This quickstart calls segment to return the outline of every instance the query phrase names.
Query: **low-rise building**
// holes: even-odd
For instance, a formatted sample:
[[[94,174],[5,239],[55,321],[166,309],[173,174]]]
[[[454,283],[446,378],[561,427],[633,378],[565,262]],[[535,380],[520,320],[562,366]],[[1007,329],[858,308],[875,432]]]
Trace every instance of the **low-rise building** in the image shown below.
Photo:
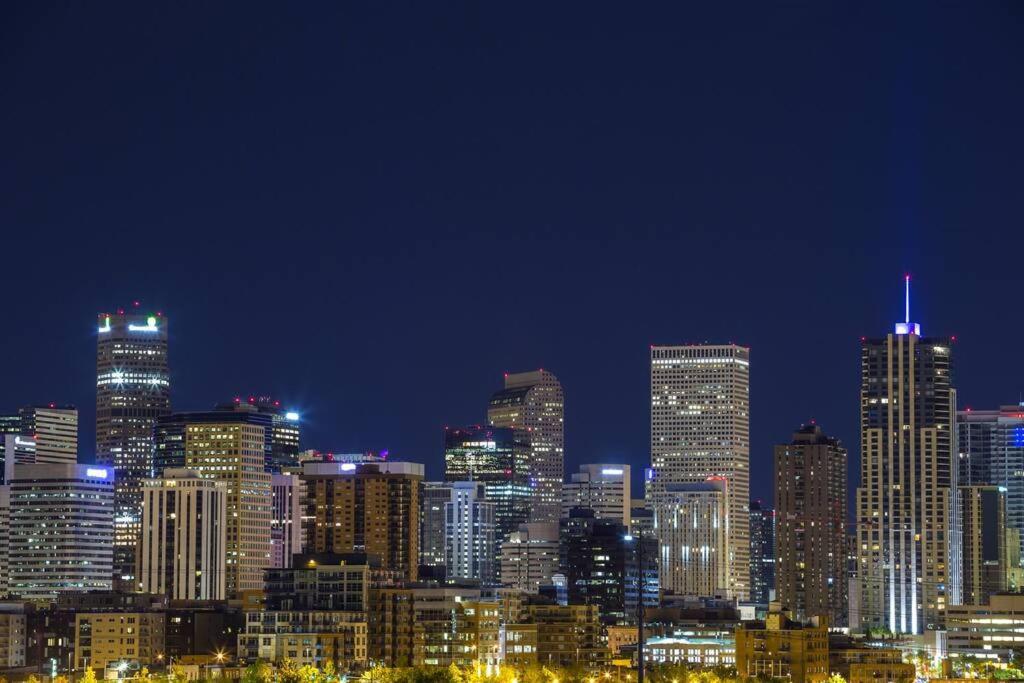
[[[1024,650],[1024,594],[995,594],[990,596],[986,604],[976,605],[952,605],[947,608],[946,620],[948,653],[951,658],[971,656],[1008,662],[1014,652]]]
[[[734,641],[725,639],[682,637],[669,636],[649,638],[645,641],[644,654],[645,661],[650,664],[685,664],[696,668],[726,666],[734,666],[736,661]]]
[[[610,656],[602,636],[599,609],[596,605],[567,605],[532,604],[523,606],[516,622],[506,624],[504,651],[506,664],[523,667],[535,665],[556,666],[582,666],[589,669],[605,666]]]
[[[165,651],[165,615],[160,612],[97,612],[75,614],[76,641],[75,646],[75,668],[87,667],[101,671],[111,664],[125,663],[135,669],[134,665],[147,665],[158,661],[157,656]]]
[[[27,619],[24,610],[15,610],[7,611],[0,611],[0,669],[8,669],[26,666],[27,624]]]
[[[365,612],[304,610],[300,611],[255,611],[246,613],[245,632],[239,635],[237,652],[239,660],[251,662],[259,659],[279,663],[287,660],[301,666],[308,664],[319,668],[329,662],[339,670],[365,666],[367,662],[368,644],[366,616]]]
[[[912,683],[916,677],[916,670],[912,663],[904,663],[902,651],[894,648],[846,646],[848,647],[830,647],[829,656],[830,672],[840,674],[849,683]]]
[[[735,633],[735,653],[737,673],[741,678],[754,677],[785,678],[794,683],[815,683],[826,680],[829,675],[828,621],[826,617],[816,617],[808,624],[795,622],[786,614],[782,613],[777,603],[773,603],[764,622],[748,622],[737,626]]]

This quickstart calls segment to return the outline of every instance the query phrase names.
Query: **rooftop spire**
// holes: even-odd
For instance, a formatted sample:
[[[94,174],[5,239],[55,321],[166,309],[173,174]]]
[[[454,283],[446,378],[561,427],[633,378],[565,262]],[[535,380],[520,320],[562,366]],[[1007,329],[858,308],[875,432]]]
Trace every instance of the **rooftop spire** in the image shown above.
[[[920,336],[920,324],[910,322],[910,274],[905,274],[905,320],[901,323],[896,323],[894,332],[898,335],[912,334]]]
[[[905,323],[910,324],[910,276],[908,273],[905,277]]]

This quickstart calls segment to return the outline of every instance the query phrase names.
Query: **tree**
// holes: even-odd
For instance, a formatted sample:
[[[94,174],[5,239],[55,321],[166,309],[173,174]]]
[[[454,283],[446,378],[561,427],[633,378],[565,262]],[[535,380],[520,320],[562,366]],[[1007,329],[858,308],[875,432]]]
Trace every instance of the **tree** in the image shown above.
[[[94,670],[90,667],[85,667],[80,683],[97,683],[97,678]]]
[[[847,683],[846,679],[838,673],[832,673],[830,677],[827,679],[827,683]]]

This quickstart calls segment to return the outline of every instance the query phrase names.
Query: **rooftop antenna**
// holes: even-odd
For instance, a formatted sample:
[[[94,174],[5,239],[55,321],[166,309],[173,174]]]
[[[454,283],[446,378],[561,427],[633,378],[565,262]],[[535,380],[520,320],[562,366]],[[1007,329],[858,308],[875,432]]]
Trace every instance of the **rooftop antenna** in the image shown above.
[[[905,321],[908,325],[910,322],[910,276],[908,273],[905,277]]]
[[[898,335],[912,334],[920,336],[920,324],[910,322],[910,274],[905,274],[905,319],[903,323],[896,323],[894,332]]]

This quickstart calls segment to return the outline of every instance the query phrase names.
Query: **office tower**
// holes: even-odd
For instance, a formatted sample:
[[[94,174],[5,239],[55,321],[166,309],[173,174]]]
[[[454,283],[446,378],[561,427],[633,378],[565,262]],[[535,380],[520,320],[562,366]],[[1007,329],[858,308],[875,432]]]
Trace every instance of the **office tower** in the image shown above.
[[[657,542],[653,539],[634,539],[627,534],[627,527],[617,520],[597,518],[593,510],[575,507],[560,523],[560,569],[566,578],[567,596],[569,604],[590,604],[600,606],[602,618],[611,621],[630,619],[636,614],[636,595],[637,556],[642,555],[645,578],[650,579],[653,571],[654,583],[645,580],[645,605],[658,606],[657,570]],[[634,544],[642,542],[646,545],[640,553],[635,552]]]
[[[630,466],[622,464],[587,464],[580,466],[578,472],[572,474],[569,482],[563,485],[562,519],[568,517],[571,510],[578,507],[593,510],[598,518],[612,519],[628,526],[632,506],[630,486]]]
[[[729,596],[730,585],[728,571],[727,549],[728,533],[726,525],[730,495],[727,479],[714,478],[703,482],[685,484],[671,483],[662,485],[646,499],[654,510],[655,535],[660,545],[658,555],[662,588],[677,595],[701,597]]]
[[[49,601],[61,593],[112,589],[112,553],[114,533],[114,491],[113,474],[108,467],[64,464],[19,465],[10,484],[10,590],[15,597],[28,600]]]
[[[720,587],[728,597],[745,600],[749,597],[749,523],[748,519],[749,485],[749,349],[738,345],[651,346],[651,469],[648,492],[658,492],[671,483],[702,483],[710,477],[723,477],[728,483],[728,507],[722,523],[728,533],[725,558],[728,584]]]
[[[535,490],[535,499],[532,507],[530,521],[539,522],[557,522],[561,512],[561,490],[564,473],[564,399],[562,387],[557,378],[550,372],[541,369],[536,371],[510,374],[506,373],[504,388],[491,396],[488,411],[489,426],[515,429],[522,440],[529,444],[529,479]]]
[[[766,605],[774,598],[776,573],[775,568],[775,540],[776,514],[774,510],[766,508],[758,499],[750,502],[750,538],[751,542],[750,559],[751,586],[750,601]]]
[[[530,507],[535,501],[534,492],[529,483],[529,470],[527,464],[530,447],[520,439],[520,432],[509,428],[472,426],[460,429],[445,427],[445,482],[475,481],[484,483],[486,498],[496,504],[496,531],[499,542],[531,518]]]
[[[957,490],[958,496],[959,519],[962,526],[962,604],[986,605],[991,595],[1007,591],[1008,566],[1007,558],[1006,495],[999,486],[959,486]]]
[[[774,447],[774,479],[776,522],[776,599],[800,621],[823,615],[829,617],[829,624],[847,626],[848,590],[846,579],[847,544],[846,529],[847,505],[847,453],[838,440],[827,436],[818,425],[808,424],[795,431],[791,443]]]
[[[500,577],[502,585],[530,593],[538,593],[540,586],[550,584],[555,573],[559,571],[560,561],[559,525],[552,523],[528,523],[522,525],[501,544],[500,553]]]
[[[478,580],[485,585],[493,585],[497,580],[495,529],[495,503],[486,500],[484,484],[479,482],[453,482],[449,500],[445,505],[445,563],[448,578]]]
[[[941,628],[946,605],[957,601],[955,582],[960,578],[949,571],[951,516],[956,472],[953,468],[953,438],[956,399],[951,377],[952,363],[950,339],[921,337],[920,325],[909,321],[909,282],[907,278],[907,318],[884,338],[864,339],[861,345],[861,485],[857,490],[857,513],[861,624],[866,627],[887,628],[895,632],[920,633],[926,629]]]
[[[246,414],[221,412],[221,421],[192,418],[197,414],[184,413],[174,416],[184,421],[184,466],[205,478],[225,482],[227,489],[226,593],[230,598],[243,591],[263,589],[263,570],[271,564],[272,493],[271,474],[265,471],[266,425],[237,417]]]
[[[959,486],[997,486],[1005,488],[1006,524],[1013,537],[1009,539],[1008,552],[1009,571],[1019,575],[1023,569],[1019,550],[1024,532],[1024,432],[1024,403],[1002,406],[997,410],[964,410],[957,413],[959,448]]]
[[[294,554],[302,553],[302,518],[304,490],[304,485],[298,473],[272,473],[271,478],[272,501],[271,536],[271,567],[280,568],[291,567]]]
[[[270,472],[279,472],[299,466],[300,428],[300,416],[298,412],[283,407],[280,401],[266,396],[250,396],[244,402],[241,397],[236,397],[233,402],[217,406],[217,410],[244,410],[251,408],[270,417],[270,428],[268,432],[268,451],[266,455],[266,469]]]
[[[142,531],[137,562],[139,592],[165,595],[174,600],[226,600],[227,538],[227,482],[202,478],[197,471],[168,469],[160,479],[149,479],[143,481]]]
[[[2,464],[0,464],[0,484],[6,484],[13,474],[13,468],[16,461],[16,453],[18,449],[18,442],[21,438],[21,415],[0,415],[0,448],[3,448],[2,455]]]
[[[307,486],[305,518],[309,520],[305,535],[308,553],[364,553],[379,557],[384,570],[400,573],[407,580],[416,581],[418,573],[420,494],[424,469],[423,464],[390,461],[377,463],[305,462],[301,476]]]
[[[647,504],[646,499],[632,499],[632,503],[630,511],[629,530],[630,535],[639,537],[649,535],[654,536],[654,512]]]
[[[447,482],[425,482],[422,489],[421,498],[419,564],[423,566],[442,568],[446,566],[445,547],[445,505],[451,501],[453,483]]]
[[[73,406],[60,406],[52,403],[47,405],[23,407],[19,412],[21,424],[21,435],[34,443],[34,462],[40,464],[73,464],[77,463],[78,445],[78,410]]]
[[[153,475],[153,431],[157,417],[170,413],[170,379],[168,365],[168,320],[161,313],[145,314],[137,306],[132,310],[98,315],[96,419],[96,443],[95,458],[98,465],[113,466],[115,477],[115,527],[114,572],[119,579],[129,581],[133,578],[136,542],[141,528],[141,489],[143,480]]]

